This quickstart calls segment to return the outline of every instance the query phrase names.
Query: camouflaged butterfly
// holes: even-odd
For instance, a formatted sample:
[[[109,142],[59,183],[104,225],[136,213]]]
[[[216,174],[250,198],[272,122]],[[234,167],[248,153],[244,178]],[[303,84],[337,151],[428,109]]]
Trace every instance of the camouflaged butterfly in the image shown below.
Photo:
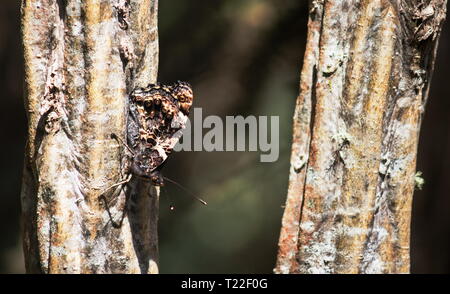
[[[128,120],[127,125],[127,139],[130,151],[133,154],[130,165],[130,170],[131,174],[141,177],[150,179],[154,185],[163,186],[163,178],[160,173],[162,165],[172,151],[182,134],[181,130],[185,128],[189,113],[193,100],[193,91],[188,83],[179,81],[171,85],[151,84],[144,88],[137,88],[130,95]]]
[[[160,172],[163,164],[182,135],[181,131],[185,128],[189,113],[193,100],[193,91],[188,83],[179,81],[171,85],[151,84],[144,88],[137,88],[129,95],[129,109],[127,123],[127,144],[114,134],[111,134],[111,138],[118,140],[127,148],[131,155],[126,165],[126,170],[127,178],[109,187],[101,193],[102,197],[105,192],[115,187],[128,183],[134,175],[138,177],[149,179],[153,185],[160,186],[164,185],[164,179],[176,185],[202,204],[207,205],[206,201],[201,199],[178,183],[162,176]],[[171,204],[171,211],[175,207]]]

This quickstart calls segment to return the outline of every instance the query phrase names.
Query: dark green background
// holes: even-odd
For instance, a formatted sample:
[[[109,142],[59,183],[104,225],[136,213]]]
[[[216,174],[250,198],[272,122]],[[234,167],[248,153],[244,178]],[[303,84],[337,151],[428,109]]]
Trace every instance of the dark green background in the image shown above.
[[[274,163],[259,163],[259,152],[179,152],[172,155],[165,168],[165,175],[178,181],[207,200],[209,204],[206,208],[172,185],[162,190],[160,224],[160,268],[162,273],[270,273],[274,265],[283,206],[287,188],[291,124],[305,42],[307,7],[307,1],[289,0],[203,0],[159,0],[160,54],[159,81],[187,80],[193,85],[195,97],[194,107],[202,107],[204,115],[280,115],[280,159]],[[426,182],[424,189],[415,193],[412,232],[412,273],[448,273],[450,268],[449,248],[450,244],[450,140],[449,33],[447,24],[442,36],[428,107],[423,125],[419,151],[418,170],[423,171]],[[0,131],[0,164],[0,273],[19,273],[24,271],[20,237],[20,185],[25,141],[26,121],[23,104],[23,65],[20,35],[19,0],[2,1],[0,12]],[[174,212],[167,209],[172,202],[176,207]]]

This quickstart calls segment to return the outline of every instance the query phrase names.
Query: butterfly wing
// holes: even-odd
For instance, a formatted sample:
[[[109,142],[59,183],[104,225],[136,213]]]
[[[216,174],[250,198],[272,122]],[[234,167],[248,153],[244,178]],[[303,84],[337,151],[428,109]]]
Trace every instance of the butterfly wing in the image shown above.
[[[158,84],[150,85],[146,88],[141,88],[134,90],[130,96],[130,108],[128,127],[128,141],[135,153],[132,165],[132,172],[140,176],[147,177],[165,161],[182,135],[181,130],[185,128],[189,112],[192,105],[193,97],[192,90],[189,84],[182,82],[178,82],[171,86],[166,86]]]

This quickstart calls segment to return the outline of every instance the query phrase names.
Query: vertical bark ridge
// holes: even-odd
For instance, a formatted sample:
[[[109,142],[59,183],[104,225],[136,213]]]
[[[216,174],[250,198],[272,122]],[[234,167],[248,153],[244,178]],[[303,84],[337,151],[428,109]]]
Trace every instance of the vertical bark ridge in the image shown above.
[[[311,104],[317,72],[318,43],[320,38],[320,27],[322,19],[322,6],[311,6],[311,14],[308,23],[308,28],[307,43],[304,58],[304,64],[301,72],[300,89],[300,94],[297,99],[293,121],[293,138],[291,156],[291,160],[292,164],[290,168],[288,194],[285,207],[279,241],[279,252],[276,267],[274,271],[277,273],[287,273],[293,269],[298,268],[296,256],[298,240],[301,208],[303,202],[304,184],[307,164],[309,155],[308,150],[310,138]]]

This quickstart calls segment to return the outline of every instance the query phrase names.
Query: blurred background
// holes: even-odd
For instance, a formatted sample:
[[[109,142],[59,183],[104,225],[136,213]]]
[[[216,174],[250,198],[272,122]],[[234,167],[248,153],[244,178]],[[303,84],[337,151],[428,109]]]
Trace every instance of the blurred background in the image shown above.
[[[225,1],[161,0],[159,8],[160,57],[159,80],[166,83],[184,79],[192,84],[195,96],[194,106],[203,108],[203,115],[275,115],[280,116],[280,159],[273,163],[259,163],[259,152],[178,152],[173,154],[165,166],[165,176],[178,181],[209,202],[206,208],[171,184],[162,190],[159,228],[160,248],[160,272],[165,273],[271,273],[275,263],[279,233],[288,180],[292,117],[298,89],[299,74],[304,52],[307,16],[307,1],[289,0],[231,0]],[[447,21],[442,35],[428,105],[421,132],[417,169],[421,171],[426,182],[423,189],[414,194],[411,253],[412,273],[450,273],[450,89],[449,85],[450,67],[450,29]],[[0,188],[0,273],[23,273],[24,269],[20,230],[20,189],[26,129],[26,119],[23,104],[23,64],[20,34],[20,0],[5,0],[0,10],[0,141]],[[175,205],[175,211],[168,209],[171,204]]]

